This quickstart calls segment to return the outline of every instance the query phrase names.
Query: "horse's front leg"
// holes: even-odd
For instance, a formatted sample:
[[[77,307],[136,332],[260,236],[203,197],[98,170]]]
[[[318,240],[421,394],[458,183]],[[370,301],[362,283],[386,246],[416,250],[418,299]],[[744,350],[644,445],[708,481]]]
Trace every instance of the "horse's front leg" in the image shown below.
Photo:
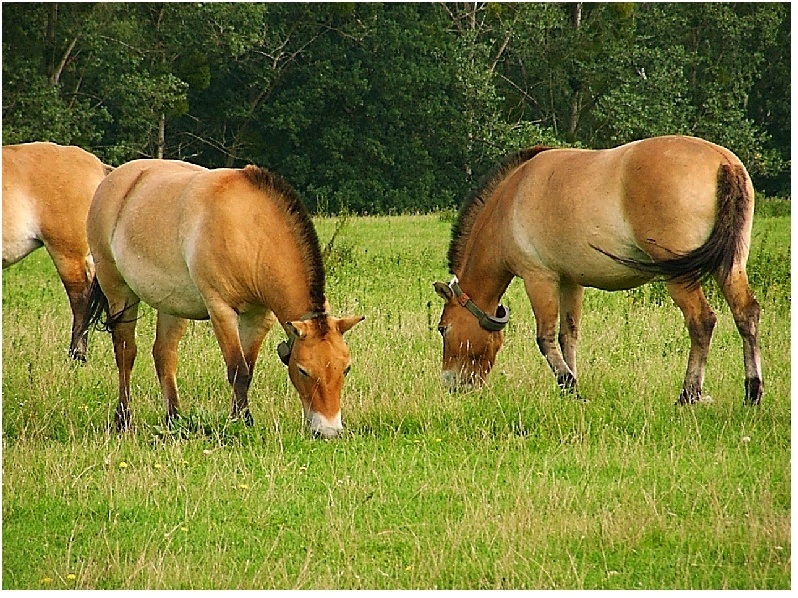
[[[682,389],[677,404],[689,404],[701,401],[706,362],[709,351],[712,334],[717,318],[706,300],[701,287],[689,288],[682,284],[673,282],[667,284],[667,289],[675,302],[683,312],[691,341],[688,363]]]
[[[264,308],[258,308],[240,315],[238,325],[240,338],[246,362],[250,370],[250,375],[253,374],[255,365],[261,345],[266,335],[277,321],[277,319],[272,312]]]
[[[579,325],[581,317],[581,307],[585,288],[575,283],[561,282],[560,289],[559,303],[560,309],[560,329],[558,340],[564,358],[574,377],[578,378],[576,360]]]
[[[253,419],[248,406],[248,392],[252,377],[252,373],[244,354],[238,328],[238,316],[232,308],[220,300],[216,301],[210,301],[206,298],[211,323],[227,367],[227,378],[234,391],[232,403],[231,417],[235,419],[242,418],[247,425],[253,425]]]
[[[525,288],[533,309],[536,321],[536,334],[538,347],[555,375],[560,388],[564,391],[576,391],[577,385],[576,375],[566,362],[557,344],[557,336],[556,331],[559,313],[559,283],[539,277],[530,277],[524,279]]]

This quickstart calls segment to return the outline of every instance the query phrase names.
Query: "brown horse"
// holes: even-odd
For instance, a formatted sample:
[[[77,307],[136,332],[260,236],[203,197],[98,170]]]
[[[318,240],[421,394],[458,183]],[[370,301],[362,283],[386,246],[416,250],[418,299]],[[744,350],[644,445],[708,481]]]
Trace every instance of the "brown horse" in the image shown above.
[[[444,347],[442,380],[450,387],[483,383],[494,362],[509,314],[498,302],[515,275],[522,278],[535,315],[538,345],[563,390],[577,390],[576,348],[584,286],[612,291],[633,288],[658,277],[666,280],[669,293],[684,315],[692,344],[679,404],[700,401],[706,360],[716,319],[699,284],[710,275],[718,281],[742,338],[745,369],[745,399],[752,404],[759,404],[763,389],[757,338],[760,308],[749,287],[745,269],[750,245],[754,199],[752,183],[741,161],[727,149],[693,137],[669,136],[642,140],[606,150],[532,148],[510,156],[477,193],[464,202],[454,226],[449,253],[449,271],[456,276],[450,284],[435,283],[435,290],[446,301],[439,325]]]
[[[46,141],[4,146],[2,150],[2,265],[4,269],[16,263],[41,246],[45,247],[67,292],[73,317],[69,355],[76,360],[86,361],[86,338],[81,333],[90,284],[93,277],[93,265],[86,237],[86,216],[95,190],[109,169],[98,158],[78,147],[60,146]]]
[[[341,431],[340,393],[351,359],[342,335],[364,318],[354,317],[339,319],[328,314],[324,270],[318,239],[310,217],[296,193],[282,178],[257,167],[210,170],[180,161],[136,160],[117,168],[97,189],[88,217],[88,238],[96,266],[96,282],[92,290],[91,322],[96,322],[104,311],[112,337],[119,378],[119,395],[115,421],[119,431],[129,427],[130,374],[136,355],[135,329],[139,300],[157,309],[157,327],[153,355],[166,409],[167,424],[177,416],[178,400],[176,384],[177,348],[189,320],[210,320],[226,364],[228,380],[233,388],[232,416],[252,424],[247,395],[261,342],[278,319],[288,335],[288,342],[280,343],[279,352],[300,395],[306,426],[315,434],[331,438]]]

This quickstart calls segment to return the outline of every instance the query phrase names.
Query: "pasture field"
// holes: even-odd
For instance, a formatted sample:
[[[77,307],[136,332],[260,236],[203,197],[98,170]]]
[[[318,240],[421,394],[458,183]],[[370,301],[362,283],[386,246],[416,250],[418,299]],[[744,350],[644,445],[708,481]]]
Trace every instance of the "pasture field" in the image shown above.
[[[431,282],[449,279],[445,260],[452,214],[422,216],[317,218],[322,245],[339,229],[328,258],[328,292],[335,314],[365,314],[368,319],[346,335],[355,362],[341,397],[346,434],[334,441],[312,440],[302,429],[299,399],[274,351],[283,331],[274,329],[265,341],[250,393],[254,428],[227,421],[231,398],[221,354],[207,322],[192,323],[181,345],[178,375],[183,419],[173,431],[162,428],[163,408],[150,354],[154,331],[154,311],[144,307],[138,329],[139,357],[133,372],[133,431],[121,437],[109,431],[116,400],[116,376],[109,335],[95,331],[89,341],[89,362],[81,367],[67,361],[69,306],[47,256],[42,250],[3,273],[2,404],[3,410],[2,589],[133,588],[143,589],[242,588],[444,589],[791,588],[790,481],[790,217],[757,216],[749,273],[763,312],[760,332],[766,393],[759,408],[743,407],[742,347],[729,311],[714,288],[708,294],[718,316],[704,388],[714,401],[689,407],[675,407],[690,345],[681,314],[657,284],[623,294],[587,290],[579,351],[580,385],[588,403],[562,396],[536,345],[532,312],[518,279],[503,300],[513,313],[495,369],[485,389],[461,395],[448,394],[439,383],[441,344],[436,328],[441,306]]]

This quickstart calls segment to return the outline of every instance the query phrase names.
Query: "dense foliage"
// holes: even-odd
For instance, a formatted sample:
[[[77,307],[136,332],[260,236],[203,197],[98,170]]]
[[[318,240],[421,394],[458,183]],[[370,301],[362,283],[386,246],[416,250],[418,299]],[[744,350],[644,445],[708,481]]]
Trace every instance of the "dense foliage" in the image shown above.
[[[535,143],[608,147],[642,137],[670,133],[695,134],[732,148],[748,166],[758,189],[771,194],[789,195],[790,125],[790,5],[754,3],[577,3],[324,3],[3,3],[3,144],[42,140],[85,146],[113,164],[144,156],[184,159],[212,167],[257,163],[284,174],[317,212],[420,212],[452,205],[506,152]]]

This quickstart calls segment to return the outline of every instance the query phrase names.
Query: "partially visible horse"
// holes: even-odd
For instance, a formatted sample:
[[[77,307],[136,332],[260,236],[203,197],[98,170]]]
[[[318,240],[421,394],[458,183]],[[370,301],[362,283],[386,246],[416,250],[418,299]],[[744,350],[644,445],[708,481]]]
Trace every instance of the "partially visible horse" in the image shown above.
[[[44,246],[49,254],[68,295],[73,318],[69,353],[72,358],[82,361],[86,360],[86,337],[77,332],[82,329],[89,287],[93,276],[93,265],[86,237],[86,218],[94,191],[110,169],[91,153],[74,146],[60,146],[46,141],[4,146],[2,152],[2,265],[4,269],[18,262],[39,247]]]
[[[495,361],[510,313],[498,302],[515,275],[522,279],[536,319],[537,343],[563,390],[577,390],[576,349],[584,286],[612,291],[629,289],[657,278],[666,279],[668,292],[684,314],[691,341],[687,369],[678,403],[693,403],[701,399],[707,355],[716,318],[700,287],[706,277],[715,277],[729,306],[742,339],[745,371],[745,401],[758,405],[763,391],[758,335],[760,308],[749,287],[745,268],[751,243],[754,191],[746,169],[731,151],[699,138],[668,136],[637,141],[612,149],[602,150],[530,148],[510,156],[462,206],[454,226],[448,255],[453,281],[433,285],[445,303],[439,326],[444,346],[442,380],[449,388],[483,383]]]
[[[306,426],[317,435],[334,438],[341,431],[340,393],[352,359],[342,336],[364,317],[331,317],[325,293],[325,274],[318,239],[309,214],[292,188],[279,176],[251,165],[241,169],[208,169],[181,161],[137,160],[119,167],[98,187],[88,215],[88,238],[96,266],[96,281],[92,288],[91,322],[97,322],[104,312],[112,340],[120,380],[115,422],[118,430],[129,428],[130,373],[137,353],[135,330],[139,301],[143,301],[157,310],[157,324],[153,355],[166,409],[167,424],[179,414],[176,376],[178,344],[189,320],[209,319],[226,363],[228,380],[233,388],[232,416],[252,424],[247,394],[261,343],[273,324],[279,320],[289,337],[278,349],[300,398]]]

